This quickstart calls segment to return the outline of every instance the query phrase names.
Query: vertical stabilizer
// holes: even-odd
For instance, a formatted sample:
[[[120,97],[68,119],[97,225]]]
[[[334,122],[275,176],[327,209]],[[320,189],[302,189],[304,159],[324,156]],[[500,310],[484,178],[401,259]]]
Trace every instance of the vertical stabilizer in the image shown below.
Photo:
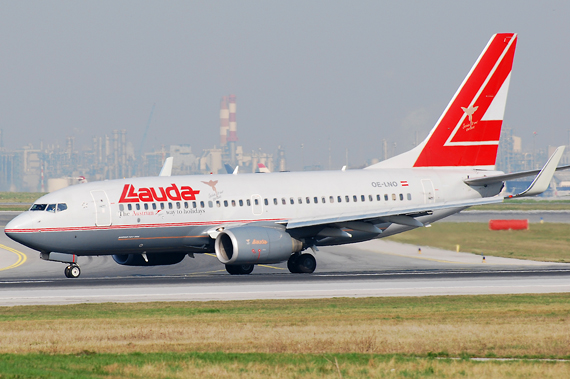
[[[446,167],[464,167],[484,169],[494,169],[500,136],[517,38],[515,33],[502,33],[493,36],[479,57],[426,139],[414,149],[402,154],[368,167],[375,168]]]

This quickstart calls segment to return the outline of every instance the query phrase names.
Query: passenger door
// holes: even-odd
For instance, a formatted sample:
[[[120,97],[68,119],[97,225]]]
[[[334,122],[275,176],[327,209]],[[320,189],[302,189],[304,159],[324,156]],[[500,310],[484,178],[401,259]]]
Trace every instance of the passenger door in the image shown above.
[[[112,221],[111,218],[111,213],[109,201],[106,192],[102,190],[94,190],[96,191],[91,191],[91,195],[94,201],[95,206],[96,210],[95,226],[110,226]]]

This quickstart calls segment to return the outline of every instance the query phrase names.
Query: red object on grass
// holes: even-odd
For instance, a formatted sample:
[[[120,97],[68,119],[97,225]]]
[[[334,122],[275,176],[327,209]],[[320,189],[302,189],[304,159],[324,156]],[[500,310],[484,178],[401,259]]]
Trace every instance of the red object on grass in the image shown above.
[[[489,220],[489,229],[492,230],[528,230],[528,219],[520,220],[515,219],[511,220]]]

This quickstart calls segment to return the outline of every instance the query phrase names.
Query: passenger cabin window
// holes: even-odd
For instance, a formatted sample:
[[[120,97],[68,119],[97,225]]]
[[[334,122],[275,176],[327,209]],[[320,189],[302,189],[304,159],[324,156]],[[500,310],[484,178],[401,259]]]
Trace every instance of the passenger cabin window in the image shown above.
[[[181,208],[181,203],[180,202],[176,202],[176,208],[179,209]]]
[[[124,211],[124,205],[123,204],[119,204],[119,209],[121,212]]]
[[[136,204],[135,205],[136,210],[140,210],[140,204],[138,203]]]
[[[246,205],[249,206],[251,206],[251,202],[250,199],[247,199],[246,201]],[[256,200],[256,204],[257,206],[257,202]]]
[[[240,199],[239,201],[239,205],[240,207],[243,206],[243,200]]]
[[[396,194],[392,194],[392,200],[395,201],[396,201]]]
[[[317,204],[318,204],[318,197],[314,197],[314,203]]]
[[[355,195],[353,195],[353,201],[356,202],[357,202],[357,196]]]
[[[149,209],[148,204],[149,203],[145,203],[144,205],[144,209],[147,210]]]
[[[408,193],[407,196],[407,200],[410,200],[411,202],[412,198],[411,193]]]
[[[373,201],[373,196],[371,195],[369,195],[369,201],[373,202],[371,201]]]
[[[254,200],[255,205],[259,205],[259,202],[257,198]]]
[[[213,202],[212,201],[208,201],[208,204],[209,208],[213,208]]]
[[[404,199],[404,198],[403,194],[399,194],[400,201],[403,201]]]
[[[389,199],[389,198],[388,194],[385,194],[384,197],[385,201],[388,201]]]
[[[340,204],[342,201],[342,197],[341,196],[337,196],[337,200]]]
[[[298,200],[298,204],[302,204],[302,198],[299,197]]]
[[[379,194],[376,195],[377,201],[381,201],[381,195]]]
[[[152,205],[152,209],[155,210],[157,209],[156,203],[153,203]]]
[[[200,207],[203,208],[205,207],[205,205],[204,201],[201,201],[200,203]]]
[[[164,203],[160,203],[160,207],[162,211],[163,209],[164,211],[165,207]]]
[[[46,209],[47,205],[48,204],[33,204],[30,209],[30,211],[44,211]]]
[[[198,202],[194,201],[192,203],[192,208],[197,208],[197,203]]]
[[[216,207],[219,207],[217,208],[221,207],[221,204],[219,200],[217,200],[216,203]]]
[[[278,205],[278,201],[277,198],[275,198],[273,199],[274,205]]]
[[[309,204],[310,204],[310,197],[306,197],[306,203]]]
[[[334,203],[334,196],[330,196],[329,199],[330,203]]]
[[[168,208],[171,209],[173,209],[173,207],[172,203],[169,202],[168,204]]]
[[[286,199],[284,198],[281,199],[283,205],[286,205]]]
[[[364,202],[365,200],[365,195],[361,195],[361,201]]]
[[[235,207],[236,206],[236,202],[237,201],[233,200],[231,202],[232,207]]]
[[[290,204],[293,205],[294,205],[294,198],[290,198]]]
[[[267,198],[264,199],[264,203],[267,207],[268,203],[269,203]]]
[[[228,207],[228,201],[226,200],[224,200],[224,207]]]
[[[347,194],[345,197],[345,201],[348,203],[350,200],[350,198]]]
[[[132,209],[132,204],[128,204],[127,207],[130,212]]]

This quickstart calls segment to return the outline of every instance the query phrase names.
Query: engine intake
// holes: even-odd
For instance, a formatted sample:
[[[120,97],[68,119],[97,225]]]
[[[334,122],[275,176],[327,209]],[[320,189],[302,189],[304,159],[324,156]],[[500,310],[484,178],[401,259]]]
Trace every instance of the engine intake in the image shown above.
[[[141,254],[135,254],[113,255],[113,260],[117,263],[121,265],[132,266],[147,266],[170,265],[180,263],[184,259],[186,254],[182,253],[152,253],[147,255],[148,262],[145,261]]]
[[[302,250],[303,243],[291,237],[288,233],[283,230],[267,227],[244,226],[227,229],[221,232],[217,237],[215,243],[215,252],[217,257],[222,263],[231,265],[240,264],[265,264],[282,262],[288,260],[291,254]]]

